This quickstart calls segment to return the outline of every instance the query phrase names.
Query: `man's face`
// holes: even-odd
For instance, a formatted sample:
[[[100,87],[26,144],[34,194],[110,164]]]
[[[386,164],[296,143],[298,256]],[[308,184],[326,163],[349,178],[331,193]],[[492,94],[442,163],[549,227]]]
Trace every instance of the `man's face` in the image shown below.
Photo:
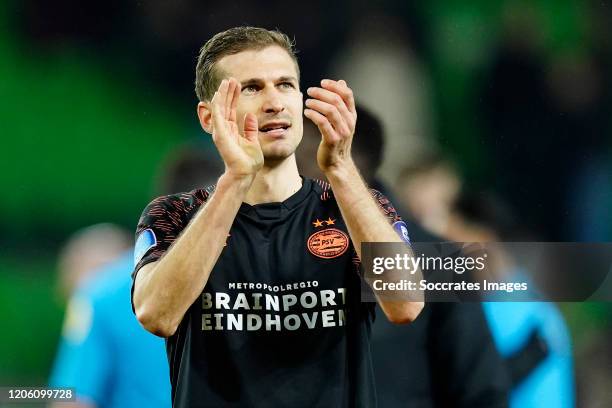
[[[242,89],[237,105],[237,118],[239,131],[243,132],[245,114],[249,112],[254,113],[258,119],[259,133],[259,141],[262,148],[264,158],[267,163],[282,161],[294,153],[302,137],[303,127],[303,98],[299,88],[296,68],[293,60],[285,50],[278,46],[271,46],[260,50],[248,50],[232,55],[226,56],[217,62],[216,67],[224,78],[234,77],[241,85]]]

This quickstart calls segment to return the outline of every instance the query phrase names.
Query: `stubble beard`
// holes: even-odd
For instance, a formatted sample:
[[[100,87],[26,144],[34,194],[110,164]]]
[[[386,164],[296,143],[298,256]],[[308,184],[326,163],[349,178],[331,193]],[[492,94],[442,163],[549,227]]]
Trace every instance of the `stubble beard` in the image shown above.
[[[289,158],[293,156],[301,140],[301,136],[298,141],[293,141],[296,136],[285,140],[272,142],[270,146],[262,146],[262,151],[265,165],[269,167],[275,167]]]

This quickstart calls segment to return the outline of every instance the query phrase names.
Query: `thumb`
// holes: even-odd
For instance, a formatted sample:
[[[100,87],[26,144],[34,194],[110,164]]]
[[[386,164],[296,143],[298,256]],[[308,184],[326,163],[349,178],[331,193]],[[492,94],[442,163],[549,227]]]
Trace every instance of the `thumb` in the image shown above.
[[[258,132],[258,121],[256,116],[252,113],[246,113],[244,120],[244,135],[247,140],[252,141],[257,140]]]

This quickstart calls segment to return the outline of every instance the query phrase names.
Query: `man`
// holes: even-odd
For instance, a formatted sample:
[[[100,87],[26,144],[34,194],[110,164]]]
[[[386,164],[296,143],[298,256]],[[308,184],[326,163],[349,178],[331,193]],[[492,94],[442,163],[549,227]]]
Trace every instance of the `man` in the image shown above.
[[[361,281],[357,273],[362,241],[403,242],[388,221],[405,228],[389,202],[377,192],[375,202],[349,155],[356,121],[354,96],[344,81],[323,80],[320,87],[309,88],[304,113],[297,61],[289,38],[281,33],[253,27],[237,27],[215,35],[201,50],[196,71],[197,113],[202,126],[211,136],[226,166],[215,187],[159,198],[147,206],[139,223],[132,301],[138,319],[148,331],[167,338],[167,349],[171,368],[172,396],[174,406],[369,406],[376,405],[369,351],[369,333],[374,306],[360,302]],[[317,125],[322,137],[316,160],[330,184],[299,177],[294,152],[302,137],[303,114]],[[391,322],[406,323],[414,320],[424,305],[420,301],[379,301],[382,309]]]

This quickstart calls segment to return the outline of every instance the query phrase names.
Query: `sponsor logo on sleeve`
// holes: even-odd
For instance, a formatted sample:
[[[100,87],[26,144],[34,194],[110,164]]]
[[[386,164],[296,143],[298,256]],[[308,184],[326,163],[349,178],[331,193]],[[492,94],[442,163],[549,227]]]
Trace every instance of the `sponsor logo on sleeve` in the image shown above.
[[[411,243],[410,241],[410,237],[409,237],[407,225],[402,221],[396,221],[396,222],[392,224],[392,226],[403,241],[409,244]]]
[[[138,237],[135,245],[134,254],[134,265],[137,265],[148,251],[157,245],[157,239],[154,233],[151,229],[147,229],[142,231]]]

